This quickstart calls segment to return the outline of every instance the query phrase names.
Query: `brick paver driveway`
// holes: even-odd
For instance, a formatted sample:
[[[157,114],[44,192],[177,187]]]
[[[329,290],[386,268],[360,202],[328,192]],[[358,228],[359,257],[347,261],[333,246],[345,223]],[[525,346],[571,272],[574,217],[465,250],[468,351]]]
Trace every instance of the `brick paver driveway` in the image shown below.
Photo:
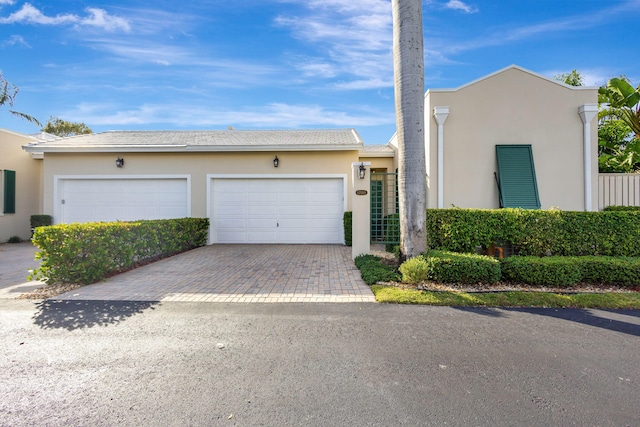
[[[213,245],[203,247],[162,260],[110,278],[105,281],[80,288],[57,297],[64,300],[109,300],[164,301],[245,302],[374,302],[374,296],[362,279],[351,258],[351,248],[339,245]]]

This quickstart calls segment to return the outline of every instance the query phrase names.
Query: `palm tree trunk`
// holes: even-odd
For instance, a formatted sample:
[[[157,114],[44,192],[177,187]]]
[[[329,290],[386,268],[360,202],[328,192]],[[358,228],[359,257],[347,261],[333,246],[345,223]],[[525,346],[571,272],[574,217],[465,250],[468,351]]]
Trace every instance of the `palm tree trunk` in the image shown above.
[[[426,180],[424,118],[424,63],[422,19],[422,0],[392,0],[395,102],[398,145],[398,177],[400,228],[400,261],[414,257],[426,251]]]

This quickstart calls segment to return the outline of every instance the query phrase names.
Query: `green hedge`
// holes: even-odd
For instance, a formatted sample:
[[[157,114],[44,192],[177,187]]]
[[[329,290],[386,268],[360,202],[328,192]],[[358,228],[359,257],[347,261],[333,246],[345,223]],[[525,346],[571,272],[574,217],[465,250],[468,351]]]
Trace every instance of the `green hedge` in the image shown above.
[[[604,208],[603,207],[603,211],[609,211],[607,212],[618,211],[616,212],[625,211],[631,211],[640,212],[640,206],[608,206]]]
[[[574,256],[600,255],[609,256],[640,256],[640,212],[630,211],[579,212],[573,211],[506,209],[495,210],[463,209],[427,209],[427,231],[429,248],[466,253],[474,253],[479,246],[487,247],[494,243],[502,243],[513,244],[520,255],[544,256],[549,255]]]
[[[31,215],[30,220],[30,224],[32,229],[35,229],[36,227],[43,226],[47,226],[52,225],[52,216],[48,215]]]
[[[43,261],[33,275],[33,279],[44,280],[47,284],[60,283],[73,283],[88,284],[100,280],[108,275],[129,269],[141,263],[162,258],[206,244],[209,222],[208,218],[183,218],[179,219],[127,222],[62,224],[46,227],[40,227],[35,230],[32,241],[40,250],[35,256]]]
[[[519,283],[546,286],[568,286],[580,283],[595,283],[609,285],[640,285],[640,259],[623,257],[596,257],[592,256],[578,257],[548,257],[515,256],[502,260],[502,274],[504,280]]]
[[[385,248],[387,252],[394,252],[399,245],[400,239],[400,224],[399,213],[387,215],[384,219],[384,238],[386,243]]]
[[[352,246],[352,218],[353,216],[351,211],[346,211],[348,212],[344,212],[343,217],[344,236],[345,240],[345,245],[348,246]]]
[[[426,258],[428,265],[428,279],[442,283],[451,283],[474,284],[480,283],[489,284],[495,283],[499,281],[501,276],[500,262],[495,258],[483,255],[456,253],[443,251],[430,250]]]

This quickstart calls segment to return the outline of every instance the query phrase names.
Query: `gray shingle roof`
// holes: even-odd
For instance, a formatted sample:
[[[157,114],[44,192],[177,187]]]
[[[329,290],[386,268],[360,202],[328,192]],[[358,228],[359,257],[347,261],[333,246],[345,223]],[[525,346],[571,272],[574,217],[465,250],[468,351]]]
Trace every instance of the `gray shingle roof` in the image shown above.
[[[55,139],[29,145],[24,149],[31,151],[53,152],[118,151],[254,151],[279,149],[308,151],[315,150],[356,150],[363,147],[362,139],[354,129],[321,129],[319,130],[219,130],[197,131],[113,131]]]

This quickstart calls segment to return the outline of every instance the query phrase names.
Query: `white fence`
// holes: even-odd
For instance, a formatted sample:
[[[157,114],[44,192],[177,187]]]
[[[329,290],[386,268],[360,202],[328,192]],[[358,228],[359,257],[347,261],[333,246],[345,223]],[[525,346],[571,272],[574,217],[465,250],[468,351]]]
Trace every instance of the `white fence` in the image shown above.
[[[598,209],[601,210],[607,206],[640,206],[640,174],[599,174],[598,179]]]

